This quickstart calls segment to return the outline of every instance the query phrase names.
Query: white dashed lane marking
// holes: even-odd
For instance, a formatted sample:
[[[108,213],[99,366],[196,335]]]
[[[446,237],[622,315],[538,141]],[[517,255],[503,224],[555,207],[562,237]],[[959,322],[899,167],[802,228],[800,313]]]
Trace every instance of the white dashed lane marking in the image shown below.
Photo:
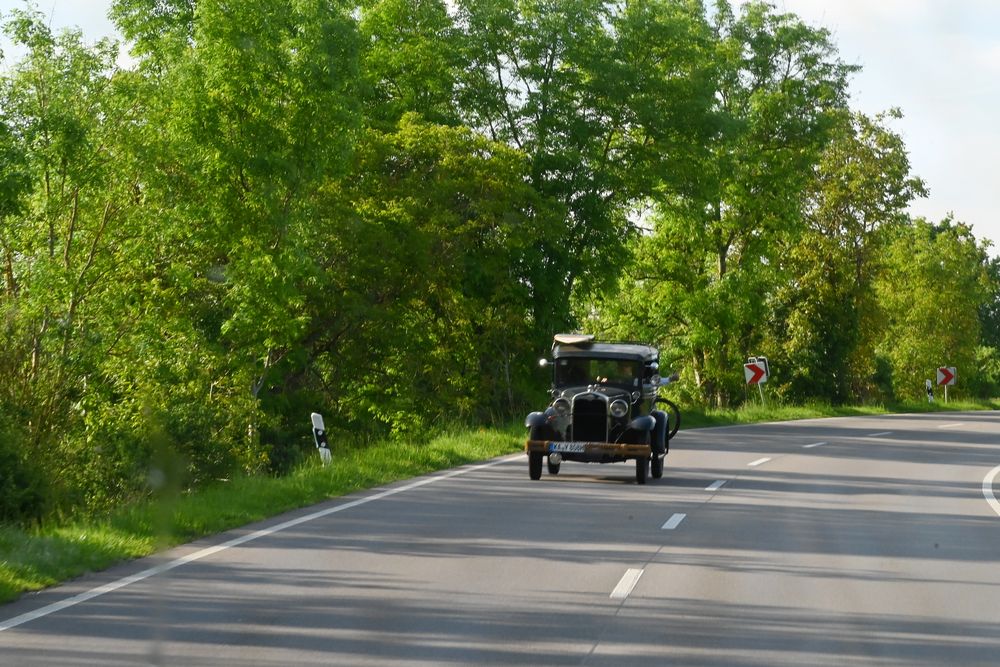
[[[754,461],[748,464],[747,463],[748,467],[756,467],[773,460],[769,457],[765,457]]]
[[[626,599],[635,587],[644,571],[643,569],[628,569],[611,593],[609,598],[620,600]]]
[[[889,431],[886,431],[884,432],[880,432],[869,434],[868,437],[878,437],[882,436],[889,435],[893,432]]]
[[[686,514],[682,513],[675,513],[662,525],[661,530],[673,530],[677,528],[680,524],[686,517]]]
[[[726,482],[725,480],[719,480],[712,483],[712,484],[705,488],[705,491],[715,491],[721,488]]]

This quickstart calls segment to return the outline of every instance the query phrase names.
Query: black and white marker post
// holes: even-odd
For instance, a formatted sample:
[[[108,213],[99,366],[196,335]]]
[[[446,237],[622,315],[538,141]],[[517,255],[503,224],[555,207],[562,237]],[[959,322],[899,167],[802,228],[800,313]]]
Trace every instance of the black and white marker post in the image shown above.
[[[311,420],[313,428],[314,441],[320,455],[322,463],[324,466],[330,463],[332,458],[328,443],[324,421],[322,416],[318,413],[311,413]]]

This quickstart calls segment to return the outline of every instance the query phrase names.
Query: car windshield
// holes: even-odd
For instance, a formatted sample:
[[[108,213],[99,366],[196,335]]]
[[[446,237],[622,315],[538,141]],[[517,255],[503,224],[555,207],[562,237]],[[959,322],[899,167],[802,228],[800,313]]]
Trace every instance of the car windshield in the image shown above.
[[[604,384],[634,386],[637,381],[636,367],[637,363],[632,360],[593,358],[561,358],[556,361],[556,369],[555,380],[557,386],[581,386],[595,384]]]

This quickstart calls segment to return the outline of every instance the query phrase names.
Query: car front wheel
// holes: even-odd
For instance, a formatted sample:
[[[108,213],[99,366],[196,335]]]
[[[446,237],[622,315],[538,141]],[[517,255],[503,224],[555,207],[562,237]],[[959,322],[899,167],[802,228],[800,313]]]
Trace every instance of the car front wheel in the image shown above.
[[[636,480],[638,484],[645,484],[646,482],[649,465],[649,458],[636,458]]]
[[[663,456],[654,453],[651,460],[651,475],[654,479],[658,479],[662,478],[664,466],[664,460]]]
[[[538,480],[541,478],[542,470],[542,465],[543,455],[539,452],[529,452],[529,475],[531,480]]]

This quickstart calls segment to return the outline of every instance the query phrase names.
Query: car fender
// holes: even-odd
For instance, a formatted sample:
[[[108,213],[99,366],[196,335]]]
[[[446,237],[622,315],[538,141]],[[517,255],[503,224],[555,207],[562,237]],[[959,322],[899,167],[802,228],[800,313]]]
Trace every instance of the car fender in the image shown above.
[[[661,454],[669,451],[669,444],[666,438],[669,421],[669,417],[664,411],[658,410],[651,410],[650,415],[655,419],[656,425],[652,433],[652,443],[654,451]]]
[[[649,415],[643,415],[634,419],[629,423],[628,428],[632,430],[643,431],[652,431],[655,427],[655,419]]]
[[[530,428],[538,426],[545,426],[548,422],[548,416],[543,412],[534,411],[528,414],[525,421],[525,427]]]

